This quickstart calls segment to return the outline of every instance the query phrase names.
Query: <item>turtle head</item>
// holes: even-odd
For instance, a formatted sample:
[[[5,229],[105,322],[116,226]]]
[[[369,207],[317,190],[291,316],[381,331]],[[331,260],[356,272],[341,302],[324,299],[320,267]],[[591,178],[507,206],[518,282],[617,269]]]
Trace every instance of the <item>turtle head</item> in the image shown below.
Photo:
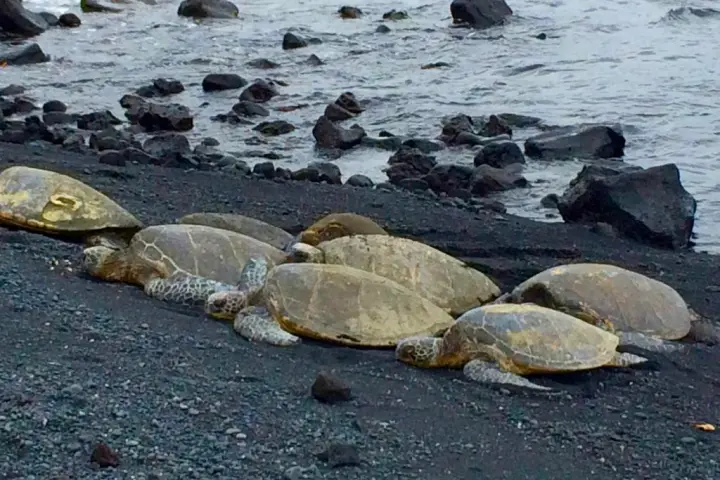
[[[117,255],[118,250],[105,245],[98,245],[86,248],[83,250],[82,259],[82,264],[86,272],[90,275],[95,277],[104,278],[108,278],[108,270],[113,262],[113,258]]]
[[[408,364],[423,368],[440,367],[441,354],[442,338],[423,336],[415,336],[400,340],[397,345],[395,353],[396,359]]]
[[[311,227],[302,232],[298,237],[300,242],[315,246],[324,241],[328,241],[345,236],[349,235],[348,229],[344,226],[342,222],[336,221],[331,221],[321,226],[315,227]]]
[[[321,237],[320,232],[313,228],[309,228],[300,233],[296,238],[294,243],[299,242],[314,246],[319,244],[322,240]]]
[[[298,242],[291,246],[289,250],[288,261],[300,263],[324,263],[324,252],[320,249],[306,243]]]
[[[233,320],[238,313],[249,305],[249,292],[242,290],[229,290],[214,293],[207,297],[205,304],[205,312],[211,317],[222,320]]]

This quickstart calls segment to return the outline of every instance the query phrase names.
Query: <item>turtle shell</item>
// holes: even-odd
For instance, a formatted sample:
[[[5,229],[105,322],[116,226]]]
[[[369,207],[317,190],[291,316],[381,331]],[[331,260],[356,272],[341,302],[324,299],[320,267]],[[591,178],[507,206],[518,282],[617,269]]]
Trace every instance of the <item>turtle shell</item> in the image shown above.
[[[324,263],[339,264],[371,272],[390,279],[406,287],[454,315],[459,315],[470,309],[488,302],[500,295],[500,289],[486,275],[455,258],[421,242],[387,235],[357,235],[338,238],[318,245],[324,254]]]
[[[142,223],[131,214],[108,197],[82,182],[66,175],[51,171],[22,166],[12,166],[0,172],[0,223],[50,234],[82,235],[107,230],[128,230],[131,235],[142,228]]]
[[[231,284],[237,284],[242,269],[251,257],[264,257],[271,266],[283,261],[286,255],[277,248],[249,236],[227,230],[201,225],[179,224],[149,226],[137,233],[131,240],[128,249],[128,258],[143,259],[153,265],[167,276],[177,272],[188,273]]]
[[[669,340],[679,339],[689,334],[691,317],[687,305],[678,292],[668,285],[643,275],[614,265],[587,263],[578,263],[559,266],[544,271],[528,279],[516,287],[511,294],[513,303],[531,302],[568,313],[595,324],[608,324],[617,331],[633,331]]]
[[[495,304],[475,308],[463,314],[444,336],[445,348],[449,351],[464,351],[472,359],[475,351],[487,351],[486,346],[490,346],[499,364],[508,360],[526,373],[546,373],[582,370],[601,367],[611,361],[616,352],[619,341],[617,336],[564,313],[533,304]]]
[[[257,219],[237,214],[232,214],[205,212],[187,214],[179,219],[177,223],[184,224],[204,225],[240,233],[257,239],[273,246],[279,249],[283,249],[286,245],[292,241],[293,236],[284,230],[272,225]]]
[[[454,319],[436,305],[393,281],[366,271],[340,265],[328,264],[290,263],[277,266],[269,272],[264,289],[265,302],[271,314],[286,331],[302,336],[352,346],[393,347],[403,338],[415,335],[437,335],[453,324]]]
[[[301,233],[298,241],[315,246],[322,242],[345,236],[353,235],[366,234],[388,235],[388,233],[374,221],[367,217],[358,214],[346,212],[339,213],[331,213],[320,219]]]

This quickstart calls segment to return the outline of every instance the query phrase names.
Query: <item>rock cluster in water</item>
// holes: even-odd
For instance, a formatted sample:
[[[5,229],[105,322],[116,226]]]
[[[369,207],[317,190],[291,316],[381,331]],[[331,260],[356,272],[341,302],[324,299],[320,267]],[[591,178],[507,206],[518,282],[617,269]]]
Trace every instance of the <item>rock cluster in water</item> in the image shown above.
[[[695,199],[682,187],[677,167],[672,163],[643,170],[622,163],[626,140],[619,125],[548,126],[540,118],[504,113],[475,118],[461,113],[441,119],[441,130],[435,138],[408,137],[385,131],[371,138],[360,124],[367,106],[351,92],[343,92],[325,107],[308,133],[314,140],[319,160],[295,171],[274,165],[273,161],[283,158],[278,153],[259,150],[230,153],[221,151],[217,139],[204,138],[194,147],[184,134],[195,129],[195,118],[189,107],[173,101],[173,96],[186,90],[185,85],[176,79],[156,78],[118,100],[125,111],[123,120],[107,111],[69,113],[66,105],[58,100],[47,101],[40,110],[20,85],[10,85],[0,90],[0,141],[16,143],[50,142],[71,150],[97,152],[101,163],[118,167],[131,163],[190,169],[217,170],[284,181],[343,183],[343,175],[337,162],[349,149],[379,149],[391,152],[384,170],[387,181],[377,185],[367,176],[354,175],[344,181],[352,187],[398,189],[442,198],[446,202],[470,210],[487,209],[504,212],[506,207],[492,198],[493,193],[533,187],[523,175],[525,163],[580,159],[588,163],[561,195],[549,195],[541,201],[545,208],[557,210],[565,222],[589,224],[598,231],[613,236],[622,236],[663,248],[682,248],[690,246],[696,207]],[[239,90],[237,101],[210,120],[230,124],[251,125],[258,138],[297,134],[298,128],[284,119],[271,118],[272,112],[285,112],[307,107],[303,104],[278,107],[272,104],[286,84],[266,77],[251,82],[236,73],[218,72],[202,78],[201,88],[204,93]],[[4,31],[31,37],[54,25],[79,26],[81,21],[71,13],[58,17],[27,11],[18,0],[3,0],[0,11],[0,26]],[[502,24],[513,12],[503,0],[453,0],[450,10],[455,24],[482,28]],[[177,14],[194,17],[236,18],[239,9],[227,0],[184,0]],[[0,59],[6,63],[19,64],[48,60],[38,45],[34,43],[0,51]],[[278,46],[284,50],[305,48],[321,41],[287,31]],[[446,149],[472,151],[474,162],[440,163],[434,154]],[[357,7],[341,6],[336,14],[343,19],[360,18],[364,13]],[[520,145],[513,140],[515,130],[527,129],[540,131]],[[257,59],[247,63],[250,68],[271,69],[278,66],[269,59]],[[407,12],[392,10],[383,15],[383,20],[398,21],[407,18]],[[312,66],[323,65],[319,58],[311,54],[306,63]],[[92,0],[84,0],[84,9],[101,8]],[[263,158],[251,167],[244,158]],[[440,68],[439,62],[422,68]]]

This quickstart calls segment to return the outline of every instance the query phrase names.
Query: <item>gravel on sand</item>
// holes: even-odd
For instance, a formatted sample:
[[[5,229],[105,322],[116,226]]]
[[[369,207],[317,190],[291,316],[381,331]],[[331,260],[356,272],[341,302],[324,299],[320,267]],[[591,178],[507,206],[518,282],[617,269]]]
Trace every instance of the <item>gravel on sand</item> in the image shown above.
[[[395,361],[391,351],[340,348],[306,341],[298,347],[282,348],[251,344],[234,334],[229,325],[146,298],[138,287],[92,281],[78,270],[80,246],[26,232],[0,229],[0,479],[344,479],[622,479],[707,480],[720,478],[720,431],[706,432],[693,427],[701,421],[720,426],[720,347],[698,345],[676,354],[650,355],[648,366],[537,378],[537,382],[555,388],[550,395],[494,388],[467,382],[459,371],[418,370]],[[539,223],[496,213],[472,213],[408,194],[303,183],[278,183],[223,174],[136,166],[117,168],[97,164],[97,160],[46,147],[38,148],[1,144],[0,168],[19,163],[68,173],[106,193],[148,224],[168,222],[194,211],[238,212],[273,223],[294,233],[328,211],[352,211],[372,216],[393,233],[417,238],[465,260],[492,275],[505,290],[546,267],[580,259],[615,263],[660,279],[675,287],[700,314],[718,319],[720,305],[720,257],[690,252],[667,252],[597,235],[582,227]],[[335,402],[320,402],[310,390],[319,372],[326,372],[345,385]]]

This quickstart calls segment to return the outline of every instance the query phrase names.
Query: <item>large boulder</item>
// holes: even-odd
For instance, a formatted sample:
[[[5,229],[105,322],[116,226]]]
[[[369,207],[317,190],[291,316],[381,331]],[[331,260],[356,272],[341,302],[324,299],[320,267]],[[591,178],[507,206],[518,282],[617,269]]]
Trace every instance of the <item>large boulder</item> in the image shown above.
[[[228,0],[184,0],[180,5],[178,9],[177,15],[194,18],[218,18],[223,19],[236,18],[239,13],[238,7],[233,3]]]
[[[693,229],[696,201],[682,186],[677,165],[666,164],[638,171],[624,171],[620,168],[585,166],[558,201],[558,209],[565,222],[591,224],[603,223],[611,226],[615,234],[657,247],[675,249],[688,247]]]
[[[610,126],[596,125],[594,126],[577,128],[573,127],[559,129],[544,133],[527,139],[524,146],[525,154],[532,158],[547,160],[556,160],[582,158],[618,158],[623,156],[626,140],[619,126]]]
[[[44,32],[49,26],[46,20],[40,14],[29,11],[23,7],[21,0],[0,0],[0,31],[4,31],[10,33],[26,37],[38,35]]]
[[[483,29],[503,24],[506,20],[513,12],[504,0],[453,0],[450,7],[453,23],[458,24],[464,24],[474,28]]]

